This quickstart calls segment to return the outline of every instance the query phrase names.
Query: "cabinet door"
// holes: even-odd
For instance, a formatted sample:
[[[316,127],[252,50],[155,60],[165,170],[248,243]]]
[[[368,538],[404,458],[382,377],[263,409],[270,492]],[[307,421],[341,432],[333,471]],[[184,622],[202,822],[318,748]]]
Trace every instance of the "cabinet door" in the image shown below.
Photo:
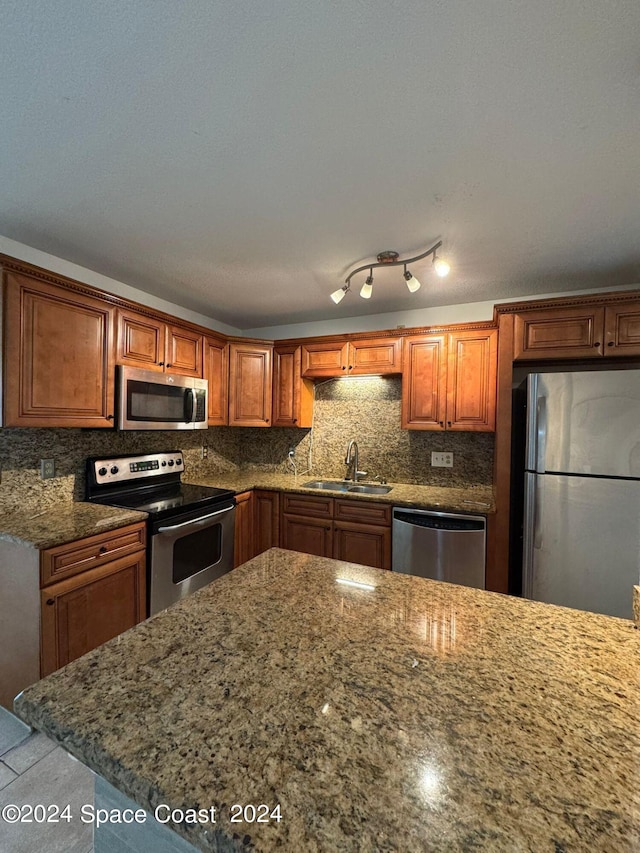
[[[5,349],[5,426],[72,427],[114,427],[114,308],[107,302],[64,287],[46,283],[8,271],[5,275],[6,295]]]
[[[205,337],[204,378],[208,380],[208,426],[224,425],[228,423],[229,350],[228,344],[220,339],[209,337]]]
[[[445,428],[446,404],[446,376],[447,368],[444,335],[408,337],[404,339],[402,390],[402,428],[409,429],[441,430]]]
[[[245,344],[235,342],[230,344],[229,418],[229,426],[256,426],[265,427],[271,424],[272,388],[272,346],[260,346],[249,343]]]
[[[301,346],[287,345],[274,347],[273,376],[273,411],[272,426],[301,427],[307,428],[312,426],[313,405],[313,386],[310,380],[301,378]]]
[[[350,375],[368,374],[379,375],[401,373],[401,342],[399,338],[382,338],[376,338],[351,341],[348,348],[348,362],[347,369]]]
[[[281,546],[286,549],[298,551],[319,556],[332,556],[332,524],[330,520],[284,514],[282,518],[281,539]]]
[[[253,498],[254,510],[254,553],[259,554],[273,547],[279,547],[279,492],[255,490]]]
[[[117,314],[118,331],[117,336],[117,363],[127,365],[135,366],[150,370],[162,371],[164,368],[165,326],[163,322],[133,311],[118,309]]]
[[[391,529],[387,527],[379,527],[339,521],[335,521],[333,536],[333,558],[383,569],[391,569]]]
[[[603,353],[604,308],[587,306],[530,311],[515,315],[514,334],[514,360],[534,359],[532,360],[600,357]]]
[[[255,553],[254,546],[254,534],[253,491],[250,491],[236,495],[234,546],[234,568],[240,565],[253,557]]]
[[[347,371],[348,343],[339,341],[335,342],[325,342],[310,342],[302,345],[301,354],[301,373],[303,377],[315,378],[322,377],[335,377],[345,375]]]
[[[167,372],[200,378],[203,376],[203,336],[197,332],[177,325],[167,326],[165,342],[166,340],[165,363]]]
[[[41,676],[45,676],[137,624],[145,618],[145,552],[139,552],[51,585],[41,591]]]
[[[640,302],[630,302],[617,305],[610,305],[605,308],[605,337],[606,343],[605,356],[640,356]]]
[[[466,331],[449,334],[448,342],[447,405],[447,429],[465,431],[495,431],[497,360],[497,329],[485,331]]]

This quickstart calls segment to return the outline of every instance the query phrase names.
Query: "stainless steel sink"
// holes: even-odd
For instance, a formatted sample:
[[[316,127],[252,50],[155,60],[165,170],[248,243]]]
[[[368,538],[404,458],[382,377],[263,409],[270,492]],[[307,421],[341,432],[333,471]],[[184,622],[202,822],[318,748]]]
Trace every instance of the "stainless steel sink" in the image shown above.
[[[323,490],[344,491],[342,492],[348,491],[351,484],[347,482],[343,481],[318,480],[305,483],[303,487],[307,488]]]
[[[302,485],[307,488],[322,490],[328,490],[361,494],[370,494],[377,495],[386,494],[391,491],[392,487],[387,485],[367,484],[355,484],[343,481],[317,480],[306,483]]]
[[[391,486],[383,485],[360,484],[351,486],[346,490],[350,493],[372,494],[376,495],[381,494],[386,494],[391,491],[392,487]]]

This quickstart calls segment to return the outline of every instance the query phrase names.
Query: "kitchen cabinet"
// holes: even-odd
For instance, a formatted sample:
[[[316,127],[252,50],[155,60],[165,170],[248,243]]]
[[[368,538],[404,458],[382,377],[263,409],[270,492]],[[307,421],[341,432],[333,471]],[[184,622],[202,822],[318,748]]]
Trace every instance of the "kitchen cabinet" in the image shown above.
[[[271,425],[272,402],[272,362],[273,346],[256,344],[251,342],[231,342],[229,353],[229,426],[240,426],[266,427]]]
[[[74,289],[11,271],[4,270],[5,309],[4,426],[69,427],[114,427],[114,308],[107,302],[89,295],[80,288]]]
[[[254,515],[253,490],[236,495],[234,546],[234,569],[254,556]]]
[[[517,313],[514,319],[514,360],[532,360],[629,356],[640,356],[640,301],[617,302],[601,305],[575,306],[563,308],[548,308]]]
[[[301,346],[291,345],[275,345],[273,356],[273,409],[272,426],[280,426],[298,428],[308,428],[312,426],[314,389],[311,380],[301,377]]]
[[[41,552],[41,676],[45,676],[144,620],[146,613],[146,578],[145,525],[140,523]]]
[[[456,331],[446,334],[411,336],[404,339],[402,398],[402,427],[406,429],[475,431],[493,431],[495,427],[497,353],[497,329],[474,329]]]
[[[161,319],[131,310],[118,308],[117,363],[126,365],[202,378],[203,374],[203,335],[197,331],[175,324],[165,323]]]
[[[284,494],[281,533],[281,547],[321,556],[325,556],[380,568],[391,569],[391,507],[385,504],[349,499],[340,500],[334,498]]]
[[[229,413],[228,399],[229,377],[229,346],[227,342],[217,337],[206,336],[204,344],[204,378],[208,380],[208,426],[227,425]]]
[[[357,339],[349,341],[310,341],[302,343],[302,353],[301,368],[302,376],[308,378],[337,377],[345,375],[381,375],[401,372],[401,343],[399,338],[375,337],[366,339]]]
[[[270,548],[279,546],[280,494],[275,491],[255,489],[253,496],[254,556]]]

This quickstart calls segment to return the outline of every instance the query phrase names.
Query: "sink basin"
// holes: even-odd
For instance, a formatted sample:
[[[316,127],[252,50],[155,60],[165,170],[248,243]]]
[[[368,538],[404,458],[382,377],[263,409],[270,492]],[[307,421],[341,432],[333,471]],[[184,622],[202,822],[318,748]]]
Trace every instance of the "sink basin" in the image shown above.
[[[391,491],[392,487],[387,485],[365,484],[354,484],[344,481],[316,480],[303,484],[305,488],[363,494],[374,494],[372,495],[386,494]]]
[[[340,491],[348,491],[350,487],[350,483],[343,481],[318,480],[304,483],[302,487],[314,489]]]
[[[391,491],[392,487],[385,485],[378,485],[361,484],[351,486],[346,490],[350,493],[372,494],[376,495],[381,494],[386,494]]]

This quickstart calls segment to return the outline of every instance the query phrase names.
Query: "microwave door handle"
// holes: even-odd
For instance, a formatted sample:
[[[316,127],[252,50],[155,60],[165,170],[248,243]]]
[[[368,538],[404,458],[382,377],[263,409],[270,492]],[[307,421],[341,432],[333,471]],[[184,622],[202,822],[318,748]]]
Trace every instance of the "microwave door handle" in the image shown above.
[[[195,405],[195,393],[193,388],[186,388],[185,397],[184,401],[185,407],[184,413],[185,417],[185,422],[189,423],[193,422]]]
[[[167,527],[158,527],[158,533],[164,533],[171,532],[190,526],[194,527],[199,525],[203,522],[220,515],[225,514],[234,510],[235,506],[233,506],[228,508],[194,519],[175,525]]]

